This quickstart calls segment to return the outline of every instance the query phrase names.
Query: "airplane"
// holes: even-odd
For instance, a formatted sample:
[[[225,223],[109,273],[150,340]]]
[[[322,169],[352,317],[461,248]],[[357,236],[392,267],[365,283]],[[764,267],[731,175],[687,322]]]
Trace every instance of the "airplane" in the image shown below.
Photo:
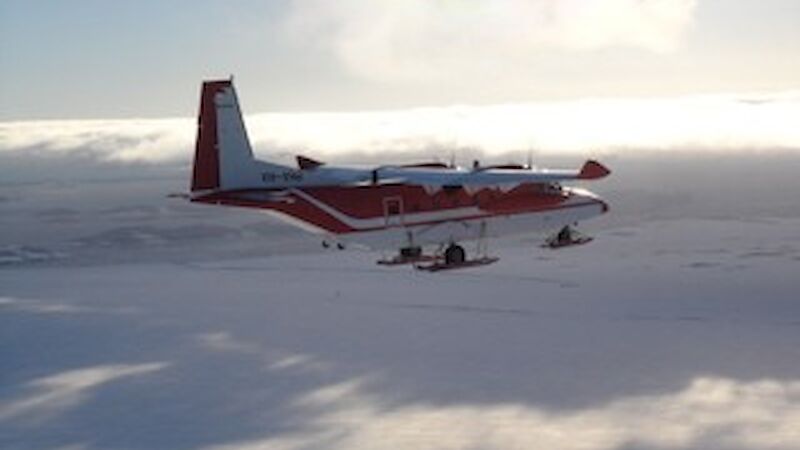
[[[393,258],[377,261],[385,265],[411,264],[418,268],[432,271],[489,264],[499,259],[487,255],[486,240],[491,237],[527,234],[552,235],[546,245],[553,248],[584,243],[592,239],[572,231],[573,224],[608,212],[608,203],[587,189],[561,186],[561,182],[569,180],[594,180],[606,177],[611,171],[597,161],[589,160],[578,170],[548,170],[519,165],[482,166],[477,161],[469,169],[436,162],[362,167],[335,167],[303,155],[296,156],[297,168],[255,159],[247,133],[232,78],[202,82],[197,135],[189,201],[198,203],[261,209],[305,230],[321,236],[324,247],[336,246],[341,249],[350,243],[363,245],[369,248],[399,250]],[[464,242],[478,242],[477,251],[473,258],[467,258]],[[424,247],[437,247],[433,253],[424,253]]]

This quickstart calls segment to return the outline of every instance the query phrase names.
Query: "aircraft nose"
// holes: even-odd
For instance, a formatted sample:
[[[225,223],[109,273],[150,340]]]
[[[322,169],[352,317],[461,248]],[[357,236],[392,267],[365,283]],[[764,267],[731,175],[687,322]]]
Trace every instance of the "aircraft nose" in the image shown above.
[[[607,202],[601,198],[595,195],[590,195],[592,196],[587,196],[587,200],[589,200],[593,203],[599,205],[601,209],[601,213],[606,214],[609,210],[609,206]]]
[[[594,203],[598,204],[601,208],[602,213],[607,213],[609,210],[609,206],[607,202],[597,195],[585,189],[579,188],[571,188],[570,190],[572,195],[576,195],[585,200]]]

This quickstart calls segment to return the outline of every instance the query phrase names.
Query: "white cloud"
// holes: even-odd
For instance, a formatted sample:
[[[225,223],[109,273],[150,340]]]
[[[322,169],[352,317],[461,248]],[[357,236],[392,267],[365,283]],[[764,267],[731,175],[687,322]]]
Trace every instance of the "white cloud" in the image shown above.
[[[262,440],[239,442],[211,448],[219,450],[294,449],[323,447],[334,449],[381,449],[385,448],[444,449],[480,448],[486,449],[529,448],[554,448],[566,450],[610,450],[622,448],[701,448],[792,449],[800,448],[800,382],[769,380],[745,382],[725,378],[706,377],[695,379],[682,390],[662,394],[624,397],[603,405],[568,411],[553,411],[531,404],[440,405],[424,403],[387,407],[378,399],[366,394],[362,383],[358,381],[326,386],[299,399],[296,406],[309,419],[307,428]]]
[[[535,66],[540,53],[549,50],[585,51],[613,47],[631,47],[656,52],[668,52],[677,49],[692,22],[697,0],[455,0],[447,1],[413,0],[395,1],[347,0],[332,2],[324,0],[295,1],[285,27],[303,45],[315,45],[334,54],[353,74],[379,81],[432,81],[468,77],[475,73],[508,73]],[[309,44],[309,36],[314,36],[313,44]]]
[[[273,348],[265,349],[256,344],[238,339],[226,332],[201,333],[195,337],[198,343],[204,348],[216,351],[234,353],[246,356],[252,356],[263,360],[264,368],[269,371],[284,371],[289,370],[317,372],[329,369],[326,364],[309,355]]]
[[[87,398],[91,391],[105,384],[127,377],[151,373],[165,368],[168,364],[160,362],[158,363],[103,365],[67,371],[34,380],[26,384],[33,392],[22,398],[0,406],[0,421],[22,417],[30,418],[36,421],[47,418],[56,413],[77,405]]]
[[[90,308],[63,303],[51,302],[47,302],[39,300],[24,300],[15,298],[0,296],[0,309],[4,308],[8,308],[12,310],[20,311],[43,314],[67,314],[74,313],[93,312],[94,310]]]
[[[781,94],[700,96],[669,99],[612,99],[500,105],[476,107],[467,106],[353,113],[279,113],[255,114],[247,117],[249,132],[256,151],[262,158],[289,162],[296,152],[325,159],[344,159],[357,153],[388,162],[400,160],[409,155],[447,159],[451,150],[470,149],[472,156],[492,156],[515,153],[522,157],[531,148],[538,155],[570,154],[588,156],[620,152],[651,152],[685,150],[700,152],[724,152],[734,150],[800,150],[800,130],[794,118],[800,117],[800,92],[786,92]],[[18,159],[37,157],[44,162],[51,157],[61,162],[66,158],[83,156],[104,162],[189,163],[193,157],[196,123],[194,119],[154,119],[144,120],[0,122],[0,157]]]
[[[217,351],[238,353],[243,354],[257,354],[261,352],[257,345],[239,340],[226,332],[201,333],[195,337],[199,344],[206,348]]]
[[[193,142],[196,125],[196,120],[182,118],[174,119],[164,119],[89,120],[35,121],[24,121],[0,123],[0,151],[24,151],[29,154],[59,155],[72,154],[76,152],[102,160],[117,161],[162,161],[174,157],[174,152]]]

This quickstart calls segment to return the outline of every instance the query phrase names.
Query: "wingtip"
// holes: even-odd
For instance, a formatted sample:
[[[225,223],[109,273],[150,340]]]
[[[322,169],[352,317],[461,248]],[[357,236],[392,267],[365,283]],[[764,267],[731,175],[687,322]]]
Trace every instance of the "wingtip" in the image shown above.
[[[585,180],[591,180],[603,178],[609,175],[611,172],[609,169],[600,163],[594,160],[588,160],[583,166],[580,171],[577,178]]]

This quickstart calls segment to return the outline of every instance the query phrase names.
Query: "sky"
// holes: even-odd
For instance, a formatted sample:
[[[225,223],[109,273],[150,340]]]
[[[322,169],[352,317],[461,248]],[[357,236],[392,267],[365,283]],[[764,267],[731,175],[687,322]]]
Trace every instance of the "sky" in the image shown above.
[[[339,164],[383,164],[437,160],[469,165],[475,158],[487,163],[533,163],[548,167],[552,157],[607,159],[619,154],[722,153],[800,153],[800,2],[793,0],[379,0],[169,1],[110,2],[95,0],[76,0],[68,2],[0,0],[0,181],[73,176],[76,172],[94,174],[95,168],[135,164],[188,169],[193,154],[200,81],[233,75],[254,151],[262,159],[291,165],[297,153]]]
[[[787,0],[409,0],[403,2],[366,0],[174,1],[111,2],[99,0],[50,1],[36,0],[1,0],[0,15],[0,121],[188,117],[195,115],[200,80],[233,75],[247,112],[356,111],[577,100],[589,98],[651,98],[734,93],[778,93],[800,89],[800,2]]]

